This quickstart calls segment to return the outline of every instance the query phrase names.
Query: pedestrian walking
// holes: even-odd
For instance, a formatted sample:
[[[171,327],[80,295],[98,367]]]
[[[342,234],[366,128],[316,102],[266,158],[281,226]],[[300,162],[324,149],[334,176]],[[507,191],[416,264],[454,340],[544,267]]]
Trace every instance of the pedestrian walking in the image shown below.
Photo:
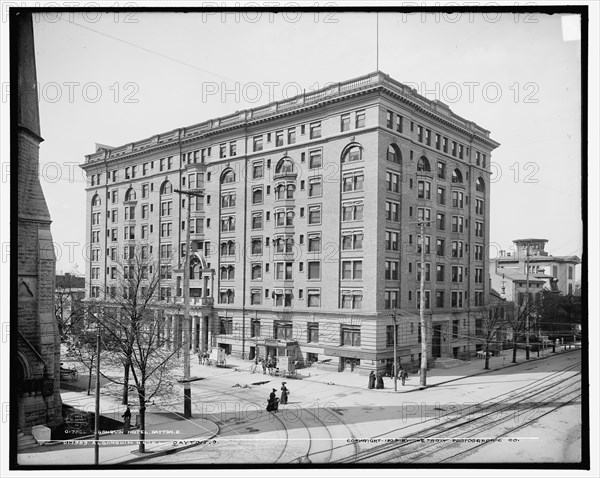
[[[383,376],[380,372],[377,376],[376,381],[376,389],[383,389],[384,387]]]
[[[408,377],[408,373],[406,369],[402,368],[400,372],[401,374],[402,385],[404,386],[405,384],[405,382]]]
[[[263,374],[266,374],[267,364],[265,360],[263,358],[262,363]]]
[[[124,434],[128,434],[129,432],[131,421],[131,412],[129,407],[128,405],[122,417],[124,420],[124,426],[123,430]]]
[[[286,382],[282,382],[281,393],[281,397],[279,403],[282,404],[287,404],[288,402],[289,390],[286,386]]]
[[[278,410],[278,404],[279,400],[276,396],[276,390],[277,389],[273,388],[268,400],[268,402],[266,410],[268,411],[272,411],[277,412]]]
[[[369,375],[368,386],[369,389],[374,389],[375,387],[376,378],[375,373],[374,371],[371,371]]]

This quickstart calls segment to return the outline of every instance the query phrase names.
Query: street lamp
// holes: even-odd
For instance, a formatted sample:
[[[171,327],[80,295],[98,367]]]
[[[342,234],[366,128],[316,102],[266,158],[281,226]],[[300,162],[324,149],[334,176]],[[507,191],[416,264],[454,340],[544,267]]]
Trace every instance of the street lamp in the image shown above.
[[[184,376],[183,380],[184,386],[184,418],[191,418],[191,398],[190,375],[190,301],[189,293],[190,283],[189,271],[190,265],[190,228],[191,212],[190,201],[192,196],[197,197],[204,197],[204,191],[200,189],[191,189],[185,190],[174,189],[174,192],[187,195],[188,199],[187,209],[186,244],[185,264],[183,274],[184,302],[184,329],[183,340]]]

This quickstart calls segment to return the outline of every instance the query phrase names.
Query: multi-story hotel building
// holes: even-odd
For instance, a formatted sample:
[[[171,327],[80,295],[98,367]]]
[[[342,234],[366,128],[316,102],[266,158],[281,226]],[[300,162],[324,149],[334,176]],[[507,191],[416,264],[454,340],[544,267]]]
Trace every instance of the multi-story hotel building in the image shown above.
[[[245,357],[290,356],[297,360],[327,360],[340,370],[358,365],[360,372],[385,368],[393,356],[393,311],[399,319],[397,351],[403,363],[419,360],[421,350],[419,321],[421,242],[425,250],[425,295],[431,357],[459,357],[474,350],[473,325],[487,303],[491,151],[499,145],[485,129],[452,113],[446,104],[419,96],[415,91],[379,71],[317,91],[161,134],[119,147],[100,147],[81,165],[87,173],[87,233],[92,252],[86,275],[88,296],[103,298],[119,285],[114,269],[133,245],[146,245],[161,264],[160,302],[168,344],[181,342],[182,292],[186,229],[191,228],[190,285],[193,348],[219,348]],[[204,197],[190,199],[174,190],[203,189]],[[420,222],[424,222],[424,241],[420,239]],[[189,205],[192,222],[185,224]]]

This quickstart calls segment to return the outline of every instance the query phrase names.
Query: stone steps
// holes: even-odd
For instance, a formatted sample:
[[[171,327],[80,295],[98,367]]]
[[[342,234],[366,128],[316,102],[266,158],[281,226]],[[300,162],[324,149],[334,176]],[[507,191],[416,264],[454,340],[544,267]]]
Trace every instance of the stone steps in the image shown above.
[[[32,435],[26,435],[20,432],[18,436],[17,447],[17,452],[19,453],[32,448],[36,448],[40,446]]]

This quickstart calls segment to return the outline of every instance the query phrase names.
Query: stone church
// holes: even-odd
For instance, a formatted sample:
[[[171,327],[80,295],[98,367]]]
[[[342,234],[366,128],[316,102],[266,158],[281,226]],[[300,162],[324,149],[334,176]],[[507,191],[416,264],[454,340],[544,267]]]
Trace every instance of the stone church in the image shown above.
[[[17,338],[13,336],[11,360],[11,389],[15,394],[11,409],[11,418],[22,433],[29,433],[34,425],[43,425],[53,428],[62,422],[60,390],[60,339],[54,311],[55,263],[54,248],[50,229],[51,219],[39,179],[39,151],[42,140],[40,126],[32,14],[21,11],[12,16],[14,30],[11,40],[17,43],[18,84],[16,102],[18,124],[13,126],[17,131],[17,159],[18,164],[17,203],[18,248],[16,262],[13,258],[12,266],[16,267],[17,293]]]

